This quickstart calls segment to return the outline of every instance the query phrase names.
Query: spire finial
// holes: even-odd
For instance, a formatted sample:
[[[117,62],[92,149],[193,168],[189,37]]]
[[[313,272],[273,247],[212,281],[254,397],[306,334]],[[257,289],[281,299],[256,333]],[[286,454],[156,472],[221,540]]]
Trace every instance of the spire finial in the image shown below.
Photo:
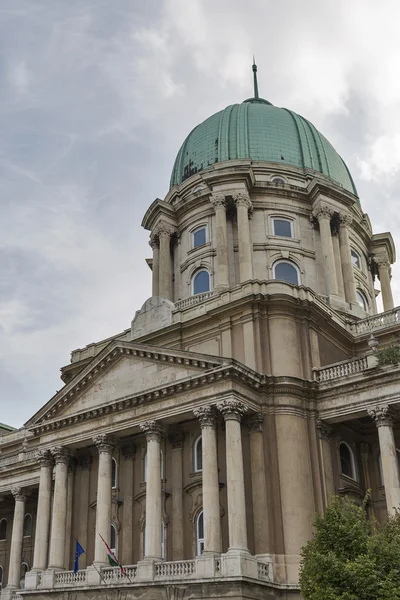
[[[258,89],[257,74],[257,66],[255,62],[255,58],[253,54],[253,65],[252,65],[254,84],[254,98],[258,99],[259,97]]]

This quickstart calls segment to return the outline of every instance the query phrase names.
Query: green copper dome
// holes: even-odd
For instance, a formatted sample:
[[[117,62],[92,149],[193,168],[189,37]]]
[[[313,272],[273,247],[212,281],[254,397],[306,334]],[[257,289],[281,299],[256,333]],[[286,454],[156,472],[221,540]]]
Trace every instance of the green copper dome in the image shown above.
[[[171,187],[182,182],[192,175],[209,168],[214,164],[223,161],[242,159],[271,162],[312,169],[321,173],[353,194],[358,194],[347,166],[326,138],[308,121],[292,111],[282,108],[275,107],[265,100],[258,98],[252,98],[240,104],[234,104],[215,114],[193,129],[184,142],[176,158],[171,178]]]

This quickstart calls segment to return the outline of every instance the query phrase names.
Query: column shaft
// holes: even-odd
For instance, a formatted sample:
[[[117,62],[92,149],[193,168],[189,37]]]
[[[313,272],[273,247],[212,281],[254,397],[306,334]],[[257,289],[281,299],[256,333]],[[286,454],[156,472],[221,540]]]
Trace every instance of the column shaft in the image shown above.
[[[177,433],[170,436],[171,450],[171,477],[172,499],[172,560],[182,560],[184,557],[184,530],[183,507],[183,433]]]
[[[335,492],[333,468],[331,451],[330,438],[332,430],[329,424],[321,420],[317,420],[317,427],[320,446],[321,466],[322,474],[322,478],[324,490],[324,501],[326,507],[329,503],[331,498]]]
[[[75,471],[75,465],[70,464],[69,466],[67,484],[67,506],[66,529],[66,535],[65,558],[64,567],[67,571],[70,567],[71,557],[71,538],[73,502],[74,475]]]
[[[166,231],[160,231],[159,235],[160,243],[159,277],[159,294],[162,298],[171,299],[171,266],[170,243],[170,234]]]
[[[78,463],[79,467],[78,471],[79,499],[79,504],[77,518],[79,537],[79,541],[83,548],[86,549],[88,542],[88,516],[90,492],[90,470],[92,461],[92,457],[89,453],[80,457]],[[81,570],[87,567],[88,561],[86,552],[79,558],[79,566]]]
[[[150,244],[153,250],[152,276],[152,296],[159,296],[159,273],[160,269],[159,268],[160,252],[157,239],[153,239]]]
[[[147,461],[146,484],[146,512],[145,535],[145,559],[158,560],[162,560],[162,541],[161,537],[162,517],[162,501],[161,478],[161,441],[162,435],[160,426],[154,421],[149,421],[144,423],[140,424],[140,428],[146,433],[147,445]]]
[[[40,458],[41,464],[36,525],[34,551],[33,570],[41,571],[47,569],[48,550],[49,542],[51,507],[52,483],[52,460],[50,452],[46,451],[41,454]]]
[[[124,483],[123,525],[122,534],[123,545],[122,548],[122,560],[123,564],[132,564],[133,558],[133,537],[134,521],[133,519],[134,475],[135,446],[132,442],[122,448],[122,453],[124,458],[124,462],[120,464],[120,470],[123,463],[124,469],[123,475]]]
[[[336,233],[332,237],[333,248],[335,261],[335,268],[337,279],[338,293],[341,298],[345,299],[344,283],[342,269],[340,249],[339,237]]]
[[[338,295],[338,290],[335,263],[330,223],[332,212],[328,207],[320,207],[315,213],[315,215],[319,221],[321,244],[324,263],[326,290],[326,295]]]
[[[352,220],[348,215],[340,215],[339,226],[339,237],[340,257],[342,268],[344,287],[346,302],[357,303],[356,292],[356,284],[354,276],[354,269],[351,257],[351,251],[348,228]]]
[[[195,416],[199,419],[202,431],[202,471],[203,505],[204,545],[204,551],[208,552],[221,553],[221,522],[220,509],[219,486],[217,444],[216,419],[215,412],[210,406],[204,406],[194,410]]]
[[[264,417],[261,413],[250,416],[247,422],[250,434],[250,453],[251,469],[253,512],[254,538],[255,554],[264,554],[270,552],[270,534],[268,505],[264,451],[263,434],[263,429]]]
[[[114,441],[110,436],[102,434],[93,438],[99,452],[98,475],[97,491],[96,514],[95,545],[94,563],[101,565],[108,563],[106,549],[105,545],[100,536],[102,536],[107,543],[110,544],[111,523],[112,509],[112,454],[114,446]]]
[[[51,451],[55,459],[55,479],[52,516],[49,557],[49,568],[62,570],[64,567],[66,540],[67,501],[67,491],[68,467],[71,454],[67,449],[60,447],[56,447]]]
[[[218,403],[217,407],[222,413],[225,419],[227,484],[228,508],[229,546],[229,551],[243,551],[248,552],[247,541],[246,504],[245,499],[244,476],[242,447],[241,430],[241,419],[244,413],[248,410],[246,406],[234,400],[227,400]]]
[[[12,588],[20,588],[20,577],[22,553],[23,531],[25,511],[25,502],[26,498],[20,487],[16,487],[11,490],[15,500],[15,504],[11,543],[8,580],[7,587]]]
[[[234,196],[234,200],[237,208],[238,238],[239,252],[239,265],[240,283],[252,279],[252,248],[250,232],[249,211],[251,204],[248,194],[239,193]]]
[[[384,311],[388,311],[394,309],[394,304],[391,286],[390,277],[390,264],[386,262],[378,263],[379,278],[381,285],[382,298]]]
[[[216,271],[217,287],[228,287],[229,283],[228,258],[227,233],[226,212],[226,202],[224,196],[215,196],[212,200],[215,210],[216,234],[216,259],[217,267]]]
[[[389,515],[395,515],[395,509],[400,509],[400,486],[398,462],[393,430],[393,416],[389,405],[381,405],[368,410],[369,415],[374,419],[378,428],[379,443],[380,449],[383,479],[385,490],[387,509]]]

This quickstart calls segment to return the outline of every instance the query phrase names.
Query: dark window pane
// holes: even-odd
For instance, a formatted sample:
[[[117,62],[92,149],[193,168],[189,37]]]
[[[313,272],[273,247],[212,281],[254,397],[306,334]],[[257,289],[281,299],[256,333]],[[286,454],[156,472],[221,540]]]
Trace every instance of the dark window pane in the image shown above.
[[[201,471],[202,469],[202,439],[200,438],[196,444],[195,451],[195,470],[197,471]]]
[[[197,273],[194,279],[193,288],[193,293],[196,294],[207,292],[210,290],[210,282],[209,273],[206,271],[199,271],[201,272]]]
[[[204,539],[204,529],[203,512],[201,512],[198,518],[198,539],[200,540]]]
[[[25,516],[24,520],[23,535],[24,537],[28,537],[31,536],[32,532],[32,519],[30,515],[29,514]]]
[[[291,222],[286,220],[278,219],[274,219],[273,224],[274,222],[274,235],[278,236],[287,237],[292,237],[291,226]]]
[[[205,227],[200,229],[193,233],[193,239],[194,247],[197,247],[202,245],[206,243],[206,231]]]
[[[364,296],[361,292],[357,291],[356,290],[356,295],[357,301],[360,307],[364,309],[363,310],[367,311],[368,306],[366,300]]]
[[[341,473],[349,477],[354,478],[354,476],[350,451],[346,444],[341,443],[340,446],[340,455],[341,469]]]
[[[294,266],[289,263],[280,263],[275,266],[275,279],[298,285],[298,275],[296,270]]]
[[[6,519],[2,519],[0,522],[0,540],[6,540],[7,532],[7,521]]]
[[[116,531],[114,526],[112,525],[111,524],[110,547],[113,550],[117,549],[116,548]]]
[[[116,462],[113,458],[112,460],[112,488],[115,488],[116,486]]]
[[[353,265],[357,266],[357,268],[360,268],[360,258],[358,254],[353,250],[351,250],[351,257]]]

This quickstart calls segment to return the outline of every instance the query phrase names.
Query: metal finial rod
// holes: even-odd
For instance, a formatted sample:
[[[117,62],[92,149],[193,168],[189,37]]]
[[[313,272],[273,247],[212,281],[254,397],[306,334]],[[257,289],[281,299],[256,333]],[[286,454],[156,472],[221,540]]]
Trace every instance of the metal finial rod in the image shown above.
[[[255,62],[255,58],[253,55],[253,65],[252,65],[254,84],[254,98],[258,99],[259,97],[258,89],[257,74],[257,66]]]

